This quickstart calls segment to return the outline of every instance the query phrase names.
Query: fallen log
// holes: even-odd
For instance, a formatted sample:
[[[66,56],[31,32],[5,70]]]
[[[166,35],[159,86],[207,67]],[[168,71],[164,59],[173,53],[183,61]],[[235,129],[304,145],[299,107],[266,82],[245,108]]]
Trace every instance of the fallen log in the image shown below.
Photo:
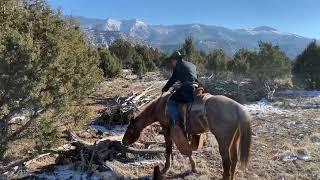
[[[138,149],[122,145],[120,141],[114,141],[107,139],[97,141],[94,143],[87,142],[80,138],[75,133],[69,132],[69,136],[71,141],[71,145],[76,147],[61,155],[58,161],[63,161],[59,163],[63,163],[66,158],[71,157],[72,161],[80,161],[89,166],[93,164],[99,165],[99,166],[103,165],[105,161],[112,160],[116,159],[122,162],[128,161],[127,155],[128,153],[138,155],[156,155],[165,153],[164,149]]]

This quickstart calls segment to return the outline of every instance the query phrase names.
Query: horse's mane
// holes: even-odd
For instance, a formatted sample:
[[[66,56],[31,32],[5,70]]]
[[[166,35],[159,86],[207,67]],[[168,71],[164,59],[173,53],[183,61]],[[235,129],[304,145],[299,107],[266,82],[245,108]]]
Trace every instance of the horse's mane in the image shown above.
[[[134,116],[136,117],[145,115],[146,113],[149,114],[149,113],[152,114],[156,109],[158,104],[159,106],[159,103],[164,103],[164,101],[166,102],[170,95],[171,94],[166,94],[164,95],[159,97],[155,99],[143,106],[141,111],[136,115]]]
[[[155,108],[156,103],[159,99],[160,97],[156,99],[151,101],[151,102],[148,103],[142,106],[142,110],[138,111],[138,114],[135,115],[135,117],[138,117],[145,114],[146,113],[150,113],[148,112],[153,111],[153,108]]]

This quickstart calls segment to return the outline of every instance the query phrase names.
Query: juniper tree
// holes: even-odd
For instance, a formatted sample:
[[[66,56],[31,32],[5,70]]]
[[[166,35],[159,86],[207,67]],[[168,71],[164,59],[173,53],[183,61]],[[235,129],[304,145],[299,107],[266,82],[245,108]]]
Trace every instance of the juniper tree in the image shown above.
[[[293,68],[294,80],[295,85],[301,85],[304,87],[311,89],[320,89],[320,48],[316,43],[316,41],[312,41],[303,52],[299,55],[295,61]]]
[[[275,46],[270,43],[263,42],[259,42],[259,50],[255,59],[250,59],[250,71],[251,77],[252,77],[257,80],[258,83],[263,83],[268,80],[275,80],[273,79],[284,77],[290,74],[290,63],[289,59],[285,54],[280,48],[279,46]]]
[[[95,84],[99,82],[102,74],[97,65],[97,56],[94,50],[90,48],[85,40],[84,36],[73,22],[64,20],[60,12],[53,11],[45,0],[2,0],[0,3],[0,112],[0,143],[3,148],[6,144],[17,139],[21,133],[41,131],[40,127],[42,122],[48,123],[54,130],[53,122],[72,120],[72,122],[78,122],[86,116],[85,109],[83,106],[88,96],[92,91]],[[29,116],[22,126],[17,128],[13,128],[7,124],[13,115],[26,109],[30,112]],[[48,137],[46,140],[52,140]]]
[[[103,49],[99,48],[98,50],[100,63],[100,67],[103,71],[104,75],[104,77],[113,78],[120,75],[122,67],[122,63],[121,62],[115,55],[111,54],[109,50],[105,49]]]

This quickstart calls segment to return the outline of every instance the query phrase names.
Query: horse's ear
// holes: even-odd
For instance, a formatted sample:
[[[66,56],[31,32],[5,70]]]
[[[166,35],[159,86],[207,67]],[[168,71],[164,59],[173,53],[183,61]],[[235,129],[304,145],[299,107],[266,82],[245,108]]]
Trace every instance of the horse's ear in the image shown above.
[[[134,111],[132,116],[133,118],[136,117],[139,113],[139,111],[137,110],[135,111]]]
[[[127,119],[129,120],[129,123],[133,121],[135,116],[136,115],[133,114],[129,115]]]

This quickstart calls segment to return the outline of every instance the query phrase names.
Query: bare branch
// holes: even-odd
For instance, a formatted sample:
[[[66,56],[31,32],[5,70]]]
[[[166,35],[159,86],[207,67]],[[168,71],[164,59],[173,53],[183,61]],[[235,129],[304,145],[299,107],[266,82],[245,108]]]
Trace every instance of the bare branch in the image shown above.
[[[0,144],[7,144],[8,142],[13,140],[31,125],[40,115],[43,111],[42,112],[38,112],[36,109],[31,117],[30,115],[30,120],[27,122],[21,127],[14,132],[10,135],[4,138],[0,141]]]

